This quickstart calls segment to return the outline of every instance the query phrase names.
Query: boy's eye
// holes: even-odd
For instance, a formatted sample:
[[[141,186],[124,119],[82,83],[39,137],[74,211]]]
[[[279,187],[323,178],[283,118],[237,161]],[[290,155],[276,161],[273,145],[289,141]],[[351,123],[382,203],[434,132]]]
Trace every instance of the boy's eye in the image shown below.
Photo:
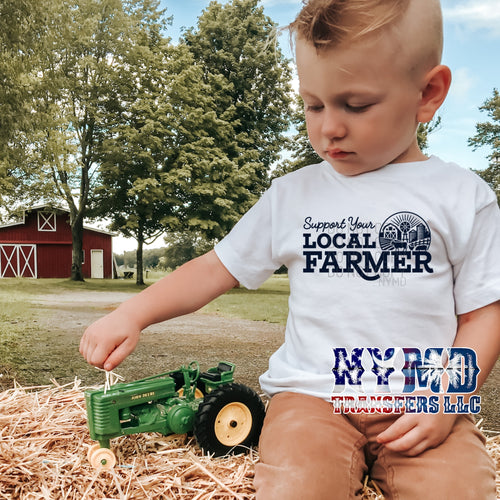
[[[368,110],[373,104],[357,105],[353,105],[346,103],[345,105],[346,109],[350,112],[357,113],[361,113]]]
[[[323,109],[323,105],[306,105],[306,111],[311,112],[318,112],[322,110]]]

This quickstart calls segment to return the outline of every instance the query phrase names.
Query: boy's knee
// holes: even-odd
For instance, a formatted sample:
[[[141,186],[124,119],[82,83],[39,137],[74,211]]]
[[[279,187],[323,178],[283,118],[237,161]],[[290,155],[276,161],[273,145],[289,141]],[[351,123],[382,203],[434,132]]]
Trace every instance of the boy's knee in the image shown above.
[[[294,500],[328,500],[332,498],[332,491],[330,487],[330,483],[323,480],[323,478],[308,473],[307,468],[282,465],[273,465],[258,463],[255,468],[254,488],[255,487],[257,500],[275,500],[279,499]],[[305,456],[303,460],[308,460]]]
[[[318,500],[332,498],[332,491],[342,492],[338,498],[353,498],[350,492],[360,490],[362,478],[366,470],[362,448],[367,440],[341,415],[334,415],[330,404],[322,400],[310,396],[281,394],[271,401],[261,435],[259,450],[261,462],[256,465],[254,483],[259,500],[283,498],[290,499],[311,499]]]
[[[331,434],[331,430],[333,414],[329,403],[314,397],[291,393],[280,393],[272,398],[267,412],[261,434],[259,447],[261,456],[269,451],[273,454],[285,454],[293,450],[301,450],[318,449],[325,441],[325,436]]]
[[[402,474],[397,480],[398,472],[394,474],[395,485],[388,490],[387,499],[398,498],[410,500],[417,500],[424,497],[429,500],[496,500],[494,471],[488,467],[481,467],[476,464],[456,470],[456,459],[432,468],[422,471],[422,475],[417,475],[404,479]]]

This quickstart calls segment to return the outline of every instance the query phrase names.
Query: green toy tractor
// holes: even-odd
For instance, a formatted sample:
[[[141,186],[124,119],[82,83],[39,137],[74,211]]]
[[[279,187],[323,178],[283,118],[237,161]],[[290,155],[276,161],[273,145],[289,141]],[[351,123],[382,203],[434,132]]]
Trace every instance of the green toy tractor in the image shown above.
[[[166,435],[193,432],[199,445],[205,452],[218,456],[245,451],[248,447],[257,444],[265,413],[265,408],[259,396],[249,387],[233,382],[234,364],[224,361],[202,373],[197,362],[193,362],[176,370],[128,383],[119,383],[107,389],[87,390],[85,395],[88,423],[91,438],[99,442],[89,448],[88,459],[93,467],[114,468],[117,459],[110,449],[110,440],[116,437],[145,432],[156,432]]]

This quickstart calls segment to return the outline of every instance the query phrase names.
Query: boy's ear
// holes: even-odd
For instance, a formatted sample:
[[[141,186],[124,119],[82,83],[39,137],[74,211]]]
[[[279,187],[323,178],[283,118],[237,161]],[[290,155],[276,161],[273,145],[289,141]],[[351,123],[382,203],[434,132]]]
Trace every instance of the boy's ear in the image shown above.
[[[446,65],[438,65],[428,72],[425,77],[421,98],[418,109],[417,118],[418,122],[422,123],[426,123],[430,121],[445,99],[451,84],[451,71]]]

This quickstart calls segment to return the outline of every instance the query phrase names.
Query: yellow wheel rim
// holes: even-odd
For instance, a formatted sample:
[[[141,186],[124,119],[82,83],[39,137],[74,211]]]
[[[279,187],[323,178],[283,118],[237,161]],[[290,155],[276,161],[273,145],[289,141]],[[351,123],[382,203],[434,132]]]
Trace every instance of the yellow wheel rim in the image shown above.
[[[89,462],[91,462],[91,458],[93,453],[99,449],[100,449],[100,445],[99,443],[95,443],[90,446],[88,451],[87,454],[87,458]]]
[[[204,395],[202,391],[198,388],[196,388],[194,393],[195,399],[199,399],[204,397]],[[182,388],[180,388],[177,392],[180,398],[181,397],[184,395],[184,389]]]
[[[112,469],[116,464],[116,457],[114,453],[110,449],[106,448],[99,448],[91,453],[89,459],[90,463],[93,468],[100,468],[108,470]]]
[[[249,434],[252,426],[252,416],[250,411],[246,405],[238,402],[234,402],[228,404],[221,409],[217,416],[214,426],[215,434],[219,442],[226,446],[235,446],[243,442]]]

